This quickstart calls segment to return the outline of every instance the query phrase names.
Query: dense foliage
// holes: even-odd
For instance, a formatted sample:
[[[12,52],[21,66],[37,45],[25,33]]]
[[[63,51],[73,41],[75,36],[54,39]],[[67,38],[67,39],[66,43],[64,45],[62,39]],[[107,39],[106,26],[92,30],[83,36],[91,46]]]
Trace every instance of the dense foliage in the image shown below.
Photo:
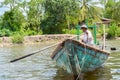
[[[76,12],[78,8],[76,5],[78,4],[73,0],[74,1],[66,0],[51,0],[47,1],[49,0],[44,0],[44,3],[43,3],[45,10],[45,15],[44,19],[41,23],[41,25],[42,29],[45,34],[47,33],[48,34],[59,33],[63,33],[62,30],[63,29],[68,27],[66,26],[70,24],[74,24],[74,21],[70,20],[70,18],[77,18],[77,14],[76,13],[78,12]],[[68,20],[70,22],[67,24]]]
[[[23,15],[22,12],[19,11],[15,9],[13,9],[10,11],[5,12],[5,13],[2,20],[4,21],[0,24],[2,25],[1,28],[2,29],[9,29],[9,30],[14,32],[15,31],[19,31],[22,27],[21,26],[22,24],[25,20]]]
[[[120,1],[118,0],[100,0],[96,1],[90,0],[5,0],[1,3],[0,7],[5,6],[9,7],[10,10],[5,12],[0,18],[0,36],[9,36],[17,34],[15,33],[20,33],[24,36],[27,35],[46,34],[53,34],[68,33],[70,29],[71,33],[75,33],[76,25],[80,22],[84,20],[88,20],[89,21],[88,24],[93,24],[91,23],[100,21],[100,19],[104,17],[107,18],[113,19],[115,25],[110,27],[108,31],[109,36],[115,36],[113,35],[120,36],[119,31],[114,33],[112,30],[112,28],[116,27],[119,22],[120,22],[120,18],[117,16],[120,16],[120,8],[119,10],[120,5]],[[96,6],[99,5],[101,4],[105,7],[103,8],[100,6]],[[101,33],[102,35],[102,31],[98,31]]]
[[[120,1],[117,2],[116,0],[108,0],[108,1],[105,6],[104,17],[109,18],[115,20],[115,22],[119,23],[120,22],[120,18],[117,16],[120,16],[120,8],[119,10],[120,6]]]

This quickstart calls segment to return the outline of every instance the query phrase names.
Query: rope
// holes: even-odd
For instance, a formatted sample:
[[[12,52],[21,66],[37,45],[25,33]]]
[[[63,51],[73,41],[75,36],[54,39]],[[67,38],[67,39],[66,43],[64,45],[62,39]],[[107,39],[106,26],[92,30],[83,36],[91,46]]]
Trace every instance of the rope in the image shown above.
[[[86,54],[87,54],[86,51],[86,44],[85,46],[85,50],[84,51],[85,55],[82,59],[82,62],[81,69],[76,79],[77,80],[78,80],[80,75],[81,75],[83,66],[85,62]]]
[[[67,48],[65,43],[65,48],[67,52],[67,55],[68,59],[67,57],[69,64],[70,68],[73,74],[72,68],[69,57],[70,55],[69,54],[69,50],[68,52]]]
[[[79,67],[79,71],[81,71],[81,68],[79,64],[78,56],[76,54],[76,59],[78,64],[76,65]],[[79,74],[78,73],[78,75],[79,75]]]
[[[71,57],[70,53],[72,50],[72,39],[76,38],[78,35],[75,35],[75,36],[68,38],[70,39],[70,43],[68,44],[70,44],[70,48],[67,48],[67,43],[65,41],[65,48],[67,52],[67,58],[69,63],[70,69],[72,73],[73,74],[74,74],[70,60],[70,55]],[[70,30],[69,32],[71,32]]]

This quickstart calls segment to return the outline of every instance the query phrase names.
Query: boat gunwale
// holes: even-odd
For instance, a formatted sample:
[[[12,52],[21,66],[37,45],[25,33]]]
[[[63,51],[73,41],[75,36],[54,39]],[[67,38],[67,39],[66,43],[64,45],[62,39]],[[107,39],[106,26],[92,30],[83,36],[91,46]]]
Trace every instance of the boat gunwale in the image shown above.
[[[57,47],[52,54],[51,56],[52,60],[58,52],[64,47],[64,43],[67,41],[70,41],[79,45],[90,49],[95,50],[95,52],[101,52],[102,55],[102,53],[105,54],[110,55],[110,53],[104,50],[101,50],[93,46],[90,46],[84,43],[77,40],[69,39],[67,39],[65,40],[59,44],[58,45]]]
[[[62,46],[63,43],[63,42],[59,44],[58,45],[56,49],[54,51],[50,57],[53,59],[58,52],[59,51],[63,48],[63,44]]]
[[[101,50],[93,46],[88,45],[82,42],[75,40],[71,40],[76,43],[77,43],[82,46],[85,47],[89,48],[96,51],[101,52],[105,54],[111,55],[110,54],[110,52],[108,52],[105,50]],[[66,39],[69,40],[71,39]]]

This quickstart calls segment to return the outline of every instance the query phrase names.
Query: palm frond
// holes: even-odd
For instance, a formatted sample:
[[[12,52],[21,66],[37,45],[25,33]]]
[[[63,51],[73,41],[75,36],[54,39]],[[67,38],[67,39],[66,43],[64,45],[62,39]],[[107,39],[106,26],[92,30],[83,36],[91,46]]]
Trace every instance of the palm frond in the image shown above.
[[[82,3],[79,11],[81,11],[79,13],[80,17],[79,15],[80,20],[84,20],[87,19],[92,18],[98,21],[99,19],[100,21],[101,12],[99,12],[97,6],[96,8],[96,4],[99,4],[101,2],[93,2],[93,0],[79,0],[84,2],[80,2]],[[100,9],[100,11],[101,11],[101,10]]]

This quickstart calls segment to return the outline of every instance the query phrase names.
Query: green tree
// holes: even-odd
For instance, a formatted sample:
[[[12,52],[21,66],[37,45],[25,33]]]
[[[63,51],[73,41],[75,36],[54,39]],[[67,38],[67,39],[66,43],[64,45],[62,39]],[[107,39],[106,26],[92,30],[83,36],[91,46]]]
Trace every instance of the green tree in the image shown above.
[[[32,1],[28,2],[28,8],[29,10],[27,12],[27,20],[29,24],[27,27],[31,30],[33,30],[37,32],[38,34],[40,30],[41,32],[41,27],[40,26],[41,20],[43,16],[42,17],[43,9],[42,4],[43,0],[30,0]]]
[[[1,27],[2,22],[2,16],[0,16],[0,29],[2,26]]]
[[[16,5],[22,1],[20,0],[5,0],[1,3],[1,7],[7,5],[7,7],[11,8],[9,9],[11,10],[16,7],[18,6]]]
[[[81,21],[92,18],[92,19],[96,20],[100,20],[100,19],[102,15],[102,11],[101,13],[100,7],[99,9],[96,5],[101,3],[99,1],[95,1],[95,2],[92,0],[78,0],[79,6],[80,6],[79,11],[79,20]]]
[[[14,32],[15,31],[20,31],[22,23],[23,21],[24,23],[25,19],[22,13],[21,11],[20,13],[20,11],[16,9],[12,9],[12,10],[5,12],[4,16],[3,14],[3,18],[2,27],[0,28],[5,29],[9,29],[9,30]]]
[[[39,31],[41,32],[40,26],[42,13],[43,9],[41,8],[43,8],[41,4],[42,2],[42,0],[29,0],[31,1],[24,0],[20,1],[22,0],[4,0],[4,3],[3,1],[2,6],[9,5],[10,11],[7,11],[4,15],[3,21],[6,21],[4,22],[2,27],[7,28],[13,31],[21,31],[25,33],[26,35],[27,33],[26,31],[31,34],[32,33],[39,33]]]
[[[112,16],[114,11],[113,10],[113,6],[114,8],[115,4],[114,0],[110,0],[106,2],[105,6],[105,10],[104,17],[112,19]]]
[[[74,25],[78,24],[79,18],[78,19],[79,13],[78,14],[79,10],[79,6],[75,0],[70,0],[72,1],[68,0],[66,0],[64,1],[65,7],[64,5],[66,16],[66,22],[69,30],[72,28],[76,28],[72,26],[76,26]]]
[[[74,0],[45,0],[43,6],[44,4],[45,10],[45,14],[44,21],[43,19],[41,26],[42,24],[42,29],[44,33],[48,34],[51,33],[49,34],[58,33],[62,33],[63,28],[65,28],[68,26],[66,25],[70,26],[68,25],[74,22],[70,19],[76,16],[76,8],[77,10],[76,1]],[[74,19],[75,21],[75,18]],[[67,23],[68,21],[68,24]]]
[[[108,31],[108,33],[107,38],[110,39],[115,38],[117,36],[118,26],[117,25],[113,23],[110,27]]]
[[[119,17],[117,16],[120,16],[120,8],[119,10],[120,5],[120,1],[112,0],[108,0],[105,6],[105,10],[104,17],[112,19],[116,22],[119,23],[120,21]]]
[[[112,18],[118,23],[120,23],[120,18],[117,16],[120,16],[120,1],[118,2],[116,2],[113,8],[113,12],[112,16],[113,14]]]

